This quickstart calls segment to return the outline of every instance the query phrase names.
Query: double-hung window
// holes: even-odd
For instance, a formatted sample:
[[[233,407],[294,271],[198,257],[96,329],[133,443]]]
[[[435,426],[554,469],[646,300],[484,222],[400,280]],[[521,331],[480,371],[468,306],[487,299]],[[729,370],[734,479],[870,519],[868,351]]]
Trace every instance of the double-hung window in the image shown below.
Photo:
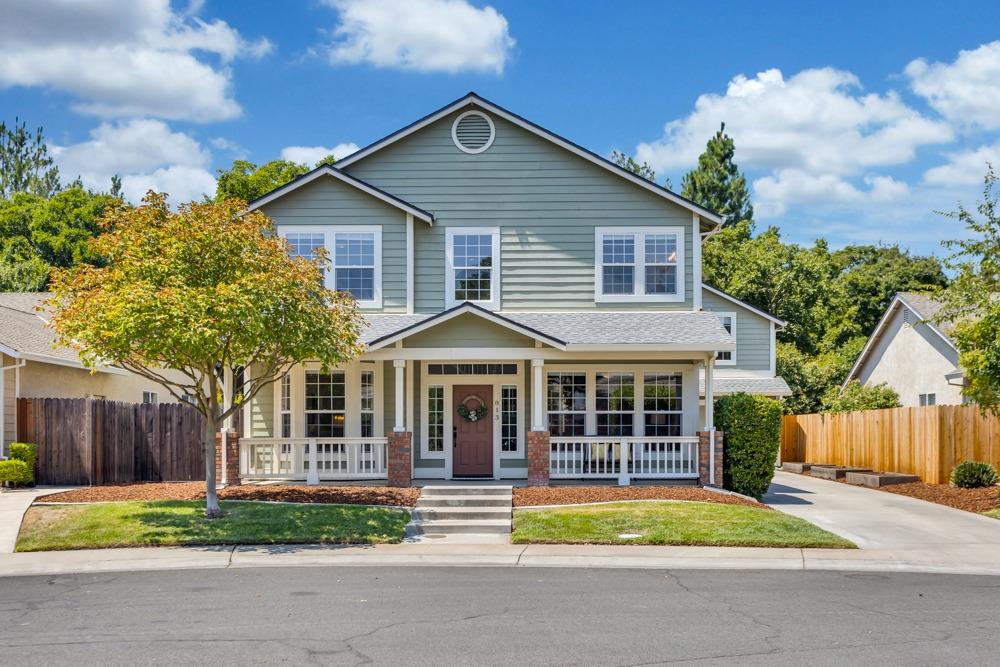
[[[547,401],[548,423],[550,435],[557,437],[583,436],[586,432],[586,390],[587,380],[585,372],[549,372],[547,376]]]
[[[644,387],[643,393],[644,431],[645,436],[680,436],[682,432],[682,377],[680,373],[672,372],[646,372],[643,377]]]
[[[634,432],[634,375],[630,373],[613,373],[597,372],[595,377],[596,399],[596,420],[597,436],[632,436]]]
[[[675,302],[684,300],[684,265],[683,244],[685,231],[683,227],[596,227],[595,232],[595,299],[600,302],[633,302],[654,301]]]
[[[288,242],[291,255],[314,258],[320,248],[327,251],[327,265],[323,267],[324,283],[328,289],[351,293],[362,308],[380,308],[382,304],[382,255],[381,226],[281,226],[278,231]]]
[[[729,334],[735,338],[736,334],[736,313],[721,313],[715,313],[723,326]],[[716,365],[734,365],[736,362],[736,351],[719,351],[716,360]]]
[[[496,309],[500,306],[499,228],[460,228],[448,227],[446,234],[446,306],[450,307],[467,301],[489,308]]]
[[[346,388],[345,373],[341,371],[328,372],[316,371],[306,371],[305,376],[305,399],[306,437],[315,438],[339,438],[345,436],[346,407]]]

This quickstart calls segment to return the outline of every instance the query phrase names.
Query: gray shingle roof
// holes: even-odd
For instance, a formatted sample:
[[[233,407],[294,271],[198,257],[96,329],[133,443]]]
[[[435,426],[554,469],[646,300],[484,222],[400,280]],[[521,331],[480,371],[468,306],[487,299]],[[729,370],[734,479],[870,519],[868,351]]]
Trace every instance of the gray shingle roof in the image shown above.
[[[953,343],[949,335],[951,332],[954,323],[950,322],[945,322],[939,323],[932,320],[941,310],[945,306],[942,302],[937,300],[926,294],[913,292],[900,292],[896,295],[907,305],[921,317],[927,320],[926,324],[936,330],[943,336]]]
[[[735,349],[735,342],[714,314],[706,312],[670,311],[638,312],[600,312],[578,311],[556,312],[500,312],[494,314],[569,345],[632,345],[639,344],[671,346],[710,346],[719,350]],[[368,324],[362,335],[363,342],[368,343],[393,334],[401,330],[441,315],[442,314],[374,314],[365,316]]]
[[[79,361],[79,357],[74,350],[64,347],[54,348],[56,334],[46,326],[46,322],[34,308],[39,305],[51,295],[47,293],[0,293],[0,343],[20,353],[42,355],[70,361]]]
[[[770,396],[791,396],[791,390],[783,378],[779,377],[725,377],[715,376],[713,384],[714,395],[732,394],[737,393],[760,394]],[[702,375],[699,381],[700,392],[704,395],[705,389],[704,375]]]

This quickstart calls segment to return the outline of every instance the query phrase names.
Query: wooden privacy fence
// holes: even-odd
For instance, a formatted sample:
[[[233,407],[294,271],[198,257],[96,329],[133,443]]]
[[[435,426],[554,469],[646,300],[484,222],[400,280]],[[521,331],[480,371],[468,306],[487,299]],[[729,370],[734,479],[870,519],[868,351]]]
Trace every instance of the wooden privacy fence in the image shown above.
[[[963,460],[987,461],[1000,468],[1000,420],[994,417],[983,416],[977,406],[942,405],[938,406],[887,409],[840,413],[789,415],[783,418],[781,454],[782,461],[796,461],[861,467],[883,472],[899,472],[919,475],[923,481],[931,483],[947,483],[952,469]]]
[[[202,418],[193,407],[182,404],[135,404],[97,399],[19,398],[17,402],[17,440],[38,444],[36,483],[43,484],[97,485],[148,481],[189,481],[205,479],[204,456],[200,442]]]

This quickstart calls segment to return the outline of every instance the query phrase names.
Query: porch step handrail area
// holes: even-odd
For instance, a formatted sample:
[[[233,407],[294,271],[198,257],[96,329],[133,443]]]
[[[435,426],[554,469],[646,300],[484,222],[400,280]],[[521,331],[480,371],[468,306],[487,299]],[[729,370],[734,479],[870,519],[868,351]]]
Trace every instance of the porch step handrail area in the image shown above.
[[[387,479],[387,437],[319,438],[269,438],[253,437],[240,439],[240,477],[247,479],[310,479],[310,470],[314,468],[318,472],[314,477],[319,480]]]
[[[616,479],[627,484],[629,479],[694,479],[699,477],[699,437],[634,437],[579,436],[575,437],[554,437],[550,439],[550,479]]]

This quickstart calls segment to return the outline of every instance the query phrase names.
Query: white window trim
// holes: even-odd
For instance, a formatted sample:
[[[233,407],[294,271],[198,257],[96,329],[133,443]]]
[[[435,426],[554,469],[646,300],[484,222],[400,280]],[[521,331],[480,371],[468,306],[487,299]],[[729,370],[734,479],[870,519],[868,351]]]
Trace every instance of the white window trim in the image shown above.
[[[363,309],[381,309],[383,302],[382,289],[383,257],[382,234],[382,227],[377,225],[279,225],[277,229],[279,235],[286,238],[288,234],[311,233],[324,235],[324,244],[329,256],[329,264],[326,268],[324,276],[325,285],[328,289],[336,290],[335,274],[336,270],[335,245],[335,234],[340,233],[370,233],[374,235],[374,298],[370,300],[358,301],[359,307]]]
[[[716,316],[720,318],[720,324],[722,317],[729,317],[731,321],[731,332],[730,334],[735,341],[737,337],[737,328],[738,324],[736,312],[721,311],[717,312],[713,311]],[[715,362],[715,366],[733,366],[737,365],[737,350],[729,351],[732,359],[724,360],[717,358]]]
[[[451,132],[453,141],[457,148],[467,154],[478,154],[483,152],[490,148],[495,139],[496,134],[494,122],[489,115],[479,110],[471,110],[463,113],[458,116],[453,123]],[[483,117],[487,122],[490,128],[490,136],[488,141],[481,147],[477,149],[470,149],[463,146],[458,139],[457,130],[459,124],[461,120],[470,115],[477,115]]]
[[[373,422],[374,438],[385,437],[384,424],[383,362],[374,362],[355,361],[349,364],[340,365],[329,368],[329,372],[345,372],[346,410],[345,437],[361,437],[360,409],[361,403],[361,370],[374,370],[375,408]],[[310,361],[292,367],[288,373],[291,379],[291,438],[305,438],[305,371],[320,371],[323,367],[317,362]],[[279,437],[281,408],[280,395],[280,380],[273,383],[273,405],[274,425],[272,431],[272,437]]]
[[[158,392],[154,391],[144,390],[142,393],[142,403],[145,404],[154,404],[154,405],[159,403]]]
[[[684,302],[686,297],[685,273],[686,269],[684,248],[686,227],[680,226],[643,226],[641,227],[595,227],[595,302],[615,302],[626,303],[649,302]],[[677,292],[673,294],[645,294],[645,234],[675,234],[677,239]],[[635,257],[634,294],[603,294],[603,239],[604,235],[633,235],[635,239]]]
[[[482,300],[469,302],[491,310],[500,310],[500,280],[501,276],[500,255],[500,227],[448,227],[446,231],[445,264],[445,302],[446,308],[451,308],[465,302],[454,299],[454,290],[455,274],[453,240],[455,235],[491,235],[492,264],[491,269],[491,297],[489,301]]]
[[[636,372],[629,370],[607,370],[603,369],[595,369],[593,373],[594,377],[593,383],[594,393],[593,405],[594,419],[594,433],[596,434],[599,427],[598,422],[598,416],[602,415],[619,414],[632,414],[633,424],[633,435],[640,430],[638,422],[641,415],[641,408],[635,404],[640,398],[636,393],[637,387],[642,387],[642,378],[636,376]],[[633,407],[631,411],[600,410],[597,406],[597,376],[601,374],[608,375],[628,375],[632,377],[633,398],[632,396]],[[588,390],[591,384],[588,377]],[[615,436],[605,436],[608,437],[617,437]]]

